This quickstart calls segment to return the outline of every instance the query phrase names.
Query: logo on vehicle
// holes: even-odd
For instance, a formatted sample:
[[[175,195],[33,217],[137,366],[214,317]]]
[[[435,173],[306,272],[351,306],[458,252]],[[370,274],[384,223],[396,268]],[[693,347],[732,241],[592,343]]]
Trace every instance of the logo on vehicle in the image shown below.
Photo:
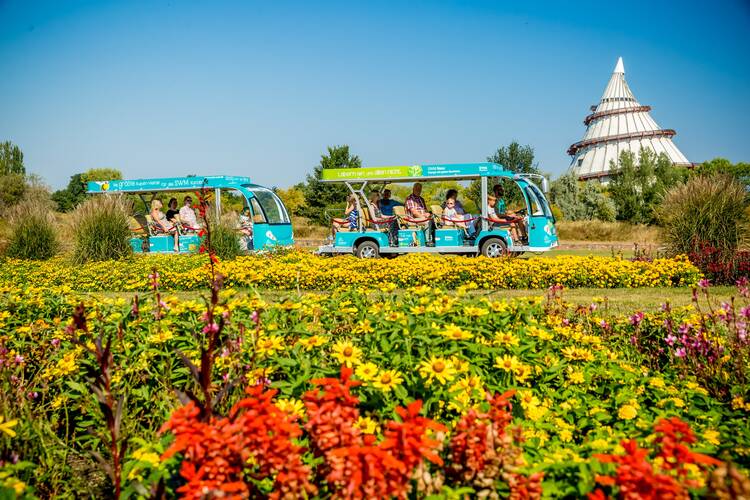
[[[269,240],[273,241],[276,241],[276,238],[273,233],[269,230],[266,232],[266,236]]]
[[[408,167],[408,175],[411,177],[420,177],[422,174],[422,167],[419,165],[416,165]]]

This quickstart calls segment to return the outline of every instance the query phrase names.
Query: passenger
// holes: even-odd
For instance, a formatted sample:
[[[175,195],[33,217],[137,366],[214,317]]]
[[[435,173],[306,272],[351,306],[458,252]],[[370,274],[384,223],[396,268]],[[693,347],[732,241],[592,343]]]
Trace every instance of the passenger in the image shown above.
[[[240,239],[242,250],[253,250],[253,220],[249,207],[244,207],[244,208],[239,217],[240,233],[242,235]]]
[[[468,230],[468,226],[466,222],[463,222],[464,215],[458,212],[457,206],[458,202],[455,198],[451,197],[446,200],[443,213],[445,226],[454,226]]]
[[[374,226],[379,229],[386,228],[388,229],[389,237],[389,241],[392,246],[397,239],[397,225],[395,217],[384,217],[379,208],[380,194],[376,191],[372,191],[369,196],[369,207],[371,210],[370,215]]]
[[[404,204],[395,200],[391,199],[391,190],[385,188],[383,191],[382,197],[379,203],[379,207],[383,215],[388,216],[394,216],[393,207],[398,206],[403,206]]]
[[[161,201],[155,198],[151,203],[151,210],[150,215],[155,226],[165,233],[174,235],[174,242],[175,244],[174,249],[175,253],[179,253],[179,236],[176,225],[168,221],[165,215],[161,210],[163,206]]]
[[[350,194],[347,198],[347,205],[345,211],[346,218],[332,218],[333,226],[333,231],[334,235],[340,228],[347,227],[351,231],[356,230],[358,226],[358,220],[359,214],[357,209],[356,198],[355,194]]]
[[[446,194],[446,200],[441,207],[445,208],[449,199],[453,199],[455,204],[455,210],[458,215],[465,215],[466,213],[462,204],[457,198],[459,192],[455,189],[449,189]]]
[[[463,226],[467,231],[467,236],[472,237],[476,231],[476,219],[470,214],[466,213],[464,208],[460,201],[457,199],[458,191],[455,189],[449,189],[446,194],[446,200],[443,204],[444,210],[447,206],[447,202],[452,199],[454,202],[454,208],[457,216],[452,218],[457,219],[461,219],[466,220]],[[448,216],[444,212],[444,217],[448,218]]]
[[[192,198],[189,196],[185,196],[184,201],[184,205],[180,208],[179,213],[179,217],[181,222],[186,229],[191,230],[195,230],[200,229],[201,226],[197,220],[195,212],[192,207]]]
[[[528,241],[528,237],[525,224],[524,224],[523,220],[516,212],[507,210],[506,203],[504,199],[504,190],[501,184],[497,184],[493,186],[493,192],[497,199],[497,205],[496,209],[497,215],[501,217],[508,216],[519,219],[519,222],[513,224],[517,233],[521,238],[523,240]]]
[[[487,219],[490,223],[490,228],[497,226],[509,226],[511,235],[514,242],[520,241],[518,235],[516,224],[507,218],[505,214],[499,215],[496,211],[496,207],[498,199],[493,195],[488,196]]]
[[[178,205],[177,199],[173,197],[169,200],[168,205],[168,209],[166,213],[166,217],[167,221],[175,223],[175,216],[179,214]]]
[[[425,201],[421,196],[422,188],[422,184],[418,182],[413,185],[412,195],[411,193],[407,198],[405,204],[407,215],[412,218],[418,220],[424,220],[424,222],[417,222],[417,224],[425,228],[426,238],[428,243],[432,243],[432,236],[433,220],[430,214],[427,210]]]

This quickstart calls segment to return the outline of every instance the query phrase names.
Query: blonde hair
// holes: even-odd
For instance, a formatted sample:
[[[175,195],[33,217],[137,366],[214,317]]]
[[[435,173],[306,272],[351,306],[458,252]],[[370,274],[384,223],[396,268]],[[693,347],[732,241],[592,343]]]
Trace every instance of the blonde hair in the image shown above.
[[[160,209],[164,206],[163,205],[161,201],[157,199],[155,199],[151,201],[151,209],[153,210]]]

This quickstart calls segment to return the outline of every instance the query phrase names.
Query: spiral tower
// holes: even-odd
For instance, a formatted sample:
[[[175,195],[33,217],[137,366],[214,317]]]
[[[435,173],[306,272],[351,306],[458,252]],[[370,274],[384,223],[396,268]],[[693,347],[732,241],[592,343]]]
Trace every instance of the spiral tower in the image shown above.
[[[672,138],[676,133],[673,129],[661,129],[650,116],[651,106],[641,105],[635,98],[626,81],[623,61],[620,57],[598,106],[591,106],[591,113],[583,120],[587,128],[582,140],[571,145],[567,152],[573,157],[569,169],[582,180],[597,179],[604,183],[608,182],[611,176],[611,160],[616,163],[622,151],[631,151],[637,155],[642,148],[650,148],[657,154],[665,153],[675,165],[692,165],[673,142]]]

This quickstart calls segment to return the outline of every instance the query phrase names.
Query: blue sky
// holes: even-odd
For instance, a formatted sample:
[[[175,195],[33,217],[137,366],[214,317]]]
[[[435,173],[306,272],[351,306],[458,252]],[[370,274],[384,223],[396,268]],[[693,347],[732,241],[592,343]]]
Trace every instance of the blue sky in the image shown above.
[[[70,175],[94,167],[118,167],[128,178],[198,174],[248,175],[262,185],[286,187],[304,179],[328,144],[349,144],[367,165],[482,161],[498,147],[514,140],[534,146],[540,168],[556,175],[568,168],[567,147],[584,135],[583,118],[599,99],[619,55],[624,58],[627,80],[640,102],[653,106],[652,116],[662,127],[677,129],[676,143],[694,163],[722,155],[733,161],[750,161],[748,121],[750,114],[750,5],[747,1],[683,2],[488,2],[380,1],[376,2],[244,1],[60,1],[0,0],[0,140],[12,140],[23,148],[28,171],[39,174],[54,188],[65,186]]]

